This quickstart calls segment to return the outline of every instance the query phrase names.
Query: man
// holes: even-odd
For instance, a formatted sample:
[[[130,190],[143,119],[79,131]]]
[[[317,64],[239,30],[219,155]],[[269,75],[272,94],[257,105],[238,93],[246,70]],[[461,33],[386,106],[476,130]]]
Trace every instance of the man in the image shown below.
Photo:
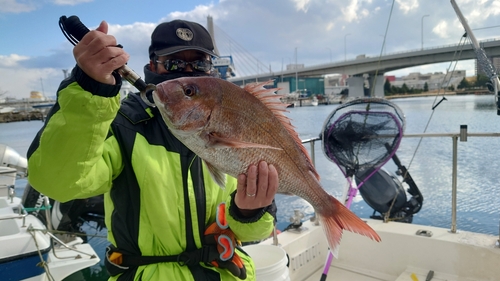
[[[70,77],[62,82],[58,91],[57,103],[51,110],[43,128],[37,135],[28,151],[29,179],[32,186],[40,192],[61,202],[104,194],[106,223],[111,244],[106,253],[106,265],[112,280],[251,280],[255,278],[254,266],[250,257],[236,248],[235,255],[225,256],[224,247],[217,247],[217,237],[226,237],[233,247],[234,237],[243,241],[261,240],[272,232],[276,209],[273,201],[278,187],[277,169],[263,162],[250,166],[246,175],[242,174],[236,179],[228,177],[226,189],[222,189],[213,181],[200,159],[169,132],[157,109],[146,105],[138,95],[130,95],[120,104],[118,93],[121,85],[121,77],[113,71],[125,64],[130,56],[117,46],[115,38],[107,33],[107,23],[102,22],[97,30],[91,31],[76,45],[73,52],[77,63]],[[160,24],[153,32],[149,49],[150,63],[145,66],[145,82],[156,84],[169,79],[187,76],[209,75],[212,69],[213,43],[209,34],[199,23],[177,20]],[[228,225],[228,229],[221,229],[220,221]]]

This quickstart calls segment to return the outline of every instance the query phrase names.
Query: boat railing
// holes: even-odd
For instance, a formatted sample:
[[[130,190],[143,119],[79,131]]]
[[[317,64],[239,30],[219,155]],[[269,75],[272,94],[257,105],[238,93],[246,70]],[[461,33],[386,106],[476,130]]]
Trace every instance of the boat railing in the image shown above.
[[[43,206],[42,207],[32,208],[25,208],[22,203],[17,204],[12,210],[17,210],[17,214],[16,215],[14,211],[12,215],[8,215],[0,216],[0,220],[21,219],[23,219],[23,222],[22,227],[26,227],[26,218],[29,214],[30,211],[39,210],[45,210],[45,217],[50,218],[50,207],[51,209],[49,198],[46,196],[44,196]],[[50,219],[49,218],[47,221],[47,228],[48,230],[52,230],[52,224]],[[9,201],[11,198],[11,196],[9,191]]]
[[[3,220],[19,219],[23,219],[23,222],[22,227],[25,227],[25,222],[26,218],[28,215],[28,213],[20,203],[17,207],[18,214],[14,213],[11,215],[6,215],[0,216],[0,221]]]
[[[404,134],[403,138],[420,138],[443,137],[450,137],[452,140],[452,182],[451,209],[452,207],[451,216],[451,226],[450,233],[457,233],[457,166],[457,162],[458,141],[466,142],[468,137],[500,137],[500,133],[469,133],[467,130],[467,125],[461,125],[459,133],[433,133],[411,134]],[[301,140],[303,144],[308,143],[310,144],[310,150],[311,160],[315,166],[315,141],[321,141],[321,137],[320,137]],[[500,223],[499,226],[500,229]]]

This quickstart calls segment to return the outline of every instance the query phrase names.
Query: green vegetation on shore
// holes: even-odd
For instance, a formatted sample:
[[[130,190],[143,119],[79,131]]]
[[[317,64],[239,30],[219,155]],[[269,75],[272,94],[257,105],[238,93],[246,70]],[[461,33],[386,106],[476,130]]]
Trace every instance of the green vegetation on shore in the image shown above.
[[[475,77],[464,78],[457,87],[456,90],[453,85],[443,90],[444,93],[438,93],[440,94],[445,94],[449,95],[458,94],[487,94],[491,91],[488,90],[488,85],[490,81],[487,76],[480,74]],[[405,84],[399,87],[393,85],[386,79],[384,86],[384,93],[386,98],[412,97],[419,96],[429,96],[436,95],[438,92],[437,91],[429,92],[427,81],[424,85],[423,89],[416,89],[410,88]]]

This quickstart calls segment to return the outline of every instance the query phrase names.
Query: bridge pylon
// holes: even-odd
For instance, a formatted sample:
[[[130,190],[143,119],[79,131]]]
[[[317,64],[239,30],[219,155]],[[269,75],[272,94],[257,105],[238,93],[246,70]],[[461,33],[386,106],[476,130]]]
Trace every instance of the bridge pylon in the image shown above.
[[[383,74],[377,76],[373,75],[363,74],[365,75],[358,75],[347,78],[348,87],[349,91],[349,98],[356,97],[367,97],[371,96],[373,91],[374,97],[384,97],[384,88],[385,78]]]

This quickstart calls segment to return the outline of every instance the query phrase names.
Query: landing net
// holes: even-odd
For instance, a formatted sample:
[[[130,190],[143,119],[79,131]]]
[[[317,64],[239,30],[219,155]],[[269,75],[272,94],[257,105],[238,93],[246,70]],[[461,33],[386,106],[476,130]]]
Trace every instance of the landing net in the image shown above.
[[[349,102],[339,107],[331,113],[324,123],[322,134],[322,144],[323,151],[327,158],[337,164],[347,179],[352,178],[356,174],[370,169],[374,170],[356,187],[358,188],[390,159],[399,146],[405,127],[405,120],[403,112],[394,104],[385,99],[377,98],[361,98]]]

